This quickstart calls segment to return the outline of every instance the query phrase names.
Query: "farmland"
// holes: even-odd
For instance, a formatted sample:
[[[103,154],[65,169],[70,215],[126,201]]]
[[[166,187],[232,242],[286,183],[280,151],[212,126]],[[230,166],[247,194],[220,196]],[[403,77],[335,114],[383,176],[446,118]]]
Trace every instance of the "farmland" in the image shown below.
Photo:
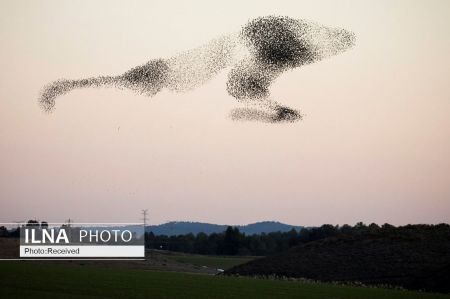
[[[287,281],[234,277],[218,276],[204,274],[184,273],[165,271],[151,271],[143,269],[132,269],[116,267],[101,266],[93,264],[83,265],[75,263],[46,263],[5,261],[0,263],[0,287],[3,298],[139,298],[307,298],[317,299],[342,298],[348,299],[357,298],[391,299],[450,298],[448,295],[371,288],[340,286],[329,284],[291,282]]]

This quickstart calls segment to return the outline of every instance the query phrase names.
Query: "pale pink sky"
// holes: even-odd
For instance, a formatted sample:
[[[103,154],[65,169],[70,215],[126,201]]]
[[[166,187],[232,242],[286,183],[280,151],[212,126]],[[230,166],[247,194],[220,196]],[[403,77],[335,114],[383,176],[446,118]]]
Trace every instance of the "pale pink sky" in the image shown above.
[[[0,12],[0,223],[33,218],[55,222],[70,218],[80,222],[136,222],[141,209],[149,208],[151,223],[180,220],[241,224],[264,220],[277,220],[297,225],[352,224],[358,221],[396,224],[450,222],[450,1],[245,1],[186,1],[176,4],[170,1],[2,1]],[[357,46],[348,52],[288,73],[278,79],[271,90],[274,98],[291,107],[301,109],[306,116],[303,121],[293,124],[235,123],[227,117],[231,109],[242,106],[225,92],[226,72],[194,91],[182,95],[165,91],[152,98],[114,89],[92,89],[75,91],[59,99],[54,113],[48,116],[39,110],[36,98],[43,85],[61,77],[76,78],[121,73],[152,58],[165,57],[201,44],[218,35],[237,29],[251,18],[271,14],[288,15],[354,31],[357,36]]]

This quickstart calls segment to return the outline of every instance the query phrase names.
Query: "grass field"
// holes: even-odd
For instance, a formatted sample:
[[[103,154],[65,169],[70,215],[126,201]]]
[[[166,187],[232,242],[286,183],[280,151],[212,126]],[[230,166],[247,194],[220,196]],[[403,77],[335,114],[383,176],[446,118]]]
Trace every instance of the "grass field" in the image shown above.
[[[254,259],[254,257],[237,257],[215,256],[193,255],[178,255],[167,255],[166,257],[179,262],[192,264],[198,266],[204,266],[215,269],[223,269],[225,270],[237,265],[245,263]]]
[[[0,298],[7,298],[152,298],[300,298],[323,299],[372,299],[387,299],[450,298],[450,296],[403,291],[339,286],[323,284],[304,283],[218,276],[169,272],[161,272],[140,270],[59,264],[24,262],[0,262]]]

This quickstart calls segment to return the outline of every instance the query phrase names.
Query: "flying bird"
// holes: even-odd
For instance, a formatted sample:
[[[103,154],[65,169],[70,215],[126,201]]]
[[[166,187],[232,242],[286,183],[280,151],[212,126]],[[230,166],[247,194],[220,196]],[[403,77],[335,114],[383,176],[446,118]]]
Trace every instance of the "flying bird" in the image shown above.
[[[355,34],[344,29],[323,26],[314,22],[281,16],[266,16],[251,20],[238,31],[220,36],[199,47],[178,54],[172,57],[153,59],[122,74],[114,76],[109,75],[76,80],[60,79],[44,87],[40,95],[39,102],[44,111],[51,112],[55,105],[55,99],[75,89],[93,87],[109,86],[124,89],[130,89],[138,93],[151,97],[163,89],[179,92],[186,92],[204,84],[223,70],[228,69],[228,76],[225,88],[230,95],[239,101],[245,103],[247,107],[234,109],[230,115],[233,120],[251,120],[269,122],[293,122],[302,118],[301,111],[284,106],[270,96],[270,87],[273,81],[283,73],[289,70],[313,63],[348,50],[355,44]]]

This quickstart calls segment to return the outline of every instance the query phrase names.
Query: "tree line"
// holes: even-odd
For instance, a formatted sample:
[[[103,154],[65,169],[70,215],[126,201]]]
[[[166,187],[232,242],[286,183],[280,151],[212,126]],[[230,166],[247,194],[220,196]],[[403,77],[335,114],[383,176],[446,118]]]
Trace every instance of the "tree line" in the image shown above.
[[[381,226],[374,223],[367,225],[359,221],[356,225],[352,226],[346,224],[342,226],[327,224],[318,227],[304,228],[298,231],[294,229],[287,232],[276,232],[248,235],[241,233],[237,227],[229,226],[224,232],[211,234],[199,233],[195,235],[191,233],[182,235],[171,236],[163,235],[156,235],[152,232],[145,232],[145,245],[147,249],[156,249],[195,254],[214,255],[245,255],[262,256],[269,255],[285,251],[292,247],[314,241],[320,240],[331,237],[355,237],[362,234],[368,234],[374,237],[387,236],[394,238],[416,237],[425,234],[441,229],[449,229],[449,224],[429,225],[409,225],[397,227],[386,223]],[[4,227],[0,227],[0,237],[19,237],[19,228],[8,230]],[[34,226],[44,228],[48,227],[47,223],[30,220],[25,226]]]
[[[379,234],[384,232],[391,234],[400,229],[408,226],[396,228],[395,226],[388,224],[380,226],[374,223],[367,225],[360,222],[353,226],[347,225],[337,226],[326,224],[319,227],[309,228],[305,228],[299,231],[293,230],[286,232],[277,232],[248,235],[241,233],[238,228],[229,226],[223,233],[213,233],[208,235],[204,233],[179,235],[175,236],[160,235],[156,235],[151,232],[146,233],[146,247],[150,249],[160,249],[195,254],[218,255],[248,255],[261,256],[273,254],[284,251],[294,246],[335,236],[346,235],[352,236],[360,234]],[[417,225],[410,225],[411,228],[416,229]]]

